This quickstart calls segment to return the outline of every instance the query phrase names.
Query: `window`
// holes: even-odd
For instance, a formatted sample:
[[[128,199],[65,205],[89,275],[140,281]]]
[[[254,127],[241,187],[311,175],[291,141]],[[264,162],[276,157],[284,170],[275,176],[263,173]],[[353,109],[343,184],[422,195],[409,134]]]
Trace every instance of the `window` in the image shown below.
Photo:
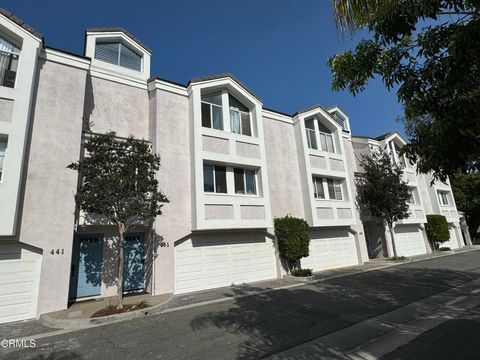
[[[0,180],[1,182],[4,170],[4,164],[5,154],[7,146],[7,141],[5,140],[1,140],[0,138]]]
[[[141,71],[142,56],[125,45],[121,42],[117,41],[115,42],[97,42],[95,48],[95,59],[99,60],[126,68],[137,71]]]
[[[249,170],[237,168],[234,168],[234,176],[235,190],[235,194],[240,194],[255,195],[257,194],[256,189],[256,178],[254,170]]]
[[[20,49],[6,39],[0,36],[0,86],[14,88],[18,64],[19,59]]]
[[[416,190],[413,188],[409,188],[410,196],[410,200],[409,198],[408,203],[414,205],[412,204],[416,204]]]
[[[250,136],[252,135],[251,131],[250,112],[248,108],[241,103],[235,98],[229,94],[229,104],[230,120],[231,132],[245,135]]]
[[[333,137],[331,131],[325,126],[320,122],[318,122],[321,150],[323,151],[330,152],[334,153],[335,151]]]
[[[227,193],[226,176],[226,169],[224,166],[220,166],[208,165],[204,164],[203,168],[204,178],[204,191],[207,192],[223,193]]]
[[[308,147],[312,149],[318,149],[316,137],[315,132],[314,121],[316,120],[312,119],[306,119],[305,124],[306,134]]]
[[[331,117],[341,126],[343,130],[347,130],[345,128],[345,123],[343,117],[336,112],[335,112],[331,114]]]
[[[323,180],[322,178],[315,177],[313,178],[314,190],[314,197],[318,199],[325,199],[325,193],[324,189]]]
[[[329,199],[334,200],[343,200],[342,191],[342,184],[340,180],[332,179],[327,179],[328,191],[329,195]]]
[[[203,95],[202,96],[202,126],[205,127],[223,130],[223,123],[222,100],[222,94],[223,93],[219,92]]]
[[[439,201],[441,205],[446,206],[450,205],[449,204],[448,198],[448,194],[445,192],[438,192]]]

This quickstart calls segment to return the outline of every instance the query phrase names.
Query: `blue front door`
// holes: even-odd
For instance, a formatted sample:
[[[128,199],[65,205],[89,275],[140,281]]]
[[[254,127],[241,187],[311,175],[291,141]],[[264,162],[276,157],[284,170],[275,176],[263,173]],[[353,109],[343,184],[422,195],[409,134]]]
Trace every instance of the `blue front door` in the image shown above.
[[[74,299],[77,298],[99,295],[101,290],[102,270],[102,261],[103,239],[102,235],[81,235],[74,238],[72,261],[70,287],[70,298]]]
[[[124,292],[140,290],[144,290],[144,281],[145,275],[144,264],[145,244],[143,235],[125,235],[124,260],[124,280],[123,282]]]

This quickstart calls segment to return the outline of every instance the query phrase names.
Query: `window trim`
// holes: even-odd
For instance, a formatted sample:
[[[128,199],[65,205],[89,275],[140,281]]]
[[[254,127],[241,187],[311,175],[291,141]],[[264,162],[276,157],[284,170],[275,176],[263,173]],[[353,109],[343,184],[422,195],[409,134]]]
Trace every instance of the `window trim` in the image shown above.
[[[345,179],[340,179],[322,176],[317,176],[313,175],[312,177],[314,193],[314,197],[316,200],[339,201],[344,201],[346,200],[344,192],[343,186]],[[318,192],[317,183],[320,179],[321,185],[322,183],[323,198],[317,196]],[[329,182],[330,180],[332,183],[334,196],[332,199],[330,191]],[[337,198],[338,192],[335,191],[339,191],[341,198]]]
[[[317,199],[322,200],[326,200],[326,196],[324,184],[324,178],[316,176],[313,176],[314,194],[314,198]],[[317,196],[320,194],[318,190],[318,183],[320,183],[323,197]]]
[[[409,192],[411,196],[409,200],[408,199],[408,204],[411,205],[417,205],[416,199],[415,196],[415,188],[411,187],[409,187]]]
[[[228,192],[227,167],[222,165],[218,165],[206,163],[206,165],[204,162],[203,167],[203,192],[209,194],[228,194]],[[217,167],[220,167],[225,168],[225,192],[218,192],[217,189],[217,176],[216,178]],[[206,191],[205,188],[205,167],[210,165],[213,169],[213,191]]]
[[[202,127],[218,130],[222,131],[226,131],[224,129],[223,109],[223,106],[216,104],[211,103],[207,101],[201,100],[201,107],[204,103],[210,107],[210,125],[209,127],[205,127],[203,124],[203,113],[201,110],[201,117]],[[220,108],[221,120],[221,129],[220,129],[213,127],[213,106]]]
[[[233,176],[234,184],[234,195],[247,196],[251,196],[253,197],[258,196],[258,177],[257,175],[258,171],[253,169],[237,167],[232,167]],[[254,187],[255,193],[251,194],[250,195],[247,191],[247,182],[246,173],[247,171],[252,172],[254,177]],[[243,186],[243,193],[237,193],[237,185],[235,177],[236,170],[241,170],[242,172]]]
[[[95,40],[94,48],[94,52],[93,56],[95,60],[103,62],[111,65],[120,67],[124,69],[137,72],[144,72],[144,55],[139,53],[138,51],[134,49],[130,46],[125,44],[121,39],[116,39],[100,38]],[[102,44],[107,44],[109,43],[118,45],[117,61],[115,63],[104,60],[97,57],[97,45]],[[122,47],[126,48],[138,56],[140,60],[140,68],[138,69],[128,67],[121,65],[121,59]]]
[[[230,128],[230,132],[234,134],[236,134],[253,137],[252,136],[252,127],[251,112],[249,111],[248,113],[237,108],[229,104],[229,108]],[[234,132],[232,129],[232,120],[231,111],[235,111],[239,113],[240,127],[240,133]],[[242,114],[247,115],[248,115],[248,119],[250,131],[250,135],[246,134],[243,133],[243,121]]]
[[[448,192],[442,191],[438,191],[438,200],[441,206],[450,206],[448,194]],[[445,201],[445,202],[443,201],[444,199]]]

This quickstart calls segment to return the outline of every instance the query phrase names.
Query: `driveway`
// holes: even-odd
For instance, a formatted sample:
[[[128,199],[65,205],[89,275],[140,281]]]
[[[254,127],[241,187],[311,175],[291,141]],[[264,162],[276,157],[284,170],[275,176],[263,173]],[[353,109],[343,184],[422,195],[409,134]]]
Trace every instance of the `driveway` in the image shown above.
[[[35,348],[14,350],[0,349],[0,357],[8,359],[254,359],[267,357],[279,359],[337,358],[342,359],[420,359],[429,358],[442,359],[477,358],[480,351],[480,344],[475,336],[480,328],[480,250],[466,253],[416,262],[287,289],[281,289],[257,295],[236,298],[228,301],[179,310],[145,318],[79,331],[44,337],[37,340]]]

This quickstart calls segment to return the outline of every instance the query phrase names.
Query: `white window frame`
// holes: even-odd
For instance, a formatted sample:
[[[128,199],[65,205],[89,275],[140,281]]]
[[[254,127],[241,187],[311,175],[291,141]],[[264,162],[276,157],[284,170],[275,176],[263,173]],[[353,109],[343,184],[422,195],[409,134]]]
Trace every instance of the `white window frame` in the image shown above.
[[[230,128],[230,132],[235,134],[239,134],[252,137],[253,136],[252,127],[251,113],[250,111],[248,112],[242,111],[239,109],[229,104],[229,108]],[[234,111],[239,113],[240,127],[240,133],[237,133],[231,130],[234,128],[232,126],[232,122],[231,111]],[[250,135],[246,134],[243,134],[243,121],[242,114],[248,115],[250,130]]]
[[[332,133],[326,133],[322,131],[319,130],[320,147],[322,151],[330,153],[336,153],[335,148],[335,142]],[[322,135],[326,137],[325,138],[326,149],[323,148],[321,139]],[[330,151],[329,147],[329,143],[327,139],[330,137],[331,138],[331,142],[332,148]]]
[[[318,176],[314,175],[312,178],[313,183],[314,195],[315,199],[321,200],[338,201],[344,201],[345,199],[343,186],[344,180],[340,179]],[[316,196],[314,194],[318,194],[317,181],[315,180],[321,180],[322,187],[324,198]],[[333,182],[333,186],[335,197],[331,198],[328,184],[330,180]],[[340,196],[340,198],[337,198],[338,193]]]
[[[216,130],[225,131],[224,121],[223,114],[223,98],[222,101],[222,105],[214,104],[210,102],[203,100],[201,100],[201,104],[206,104],[210,106],[210,127],[208,127],[208,128]],[[222,129],[218,129],[213,127],[213,108],[214,106],[221,109],[220,110],[220,111],[222,115]],[[204,127],[203,124],[203,115],[201,110],[201,117],[202,127]]]
[[[5,143],[5,148],[2,152],[0,149],[0,183],[4,182],[3,181],[5,171],[6,157],[6,151],[8,147],[8,139],[0,139],[0,143],[1,142]]]
[[[450,205],[449,202],[448,192],[440,191],[438,191],[438,197],[440,205],[444,206],[448,206]]]
[[[312,178],[313,182],[314,192],[314,198],[317,199],[322,200],[326,200],[325,183],[324,178],[317,176],[313,176]],[[323,197],[318,196],[319,193],[320,194],[317,184],[320,183],[321,185],[323,196]]]
[[[121,40],[116,40],[112,39],[110,42],[108,39],[100,39],[95,41],[94,56],[95,60],[101,61],[112,65],[121,67],[121,68],[129,70],[138,72],[142,72],[143,70],[144,65],[143,64],[144,60],[143,55],[139,54],[129,46],[124,44]],[[113,43],[118,45],[118,49],[117,62],[113,63],[100,59],[96,57],[97,51],[97,44],[101,44],[104,43]],[[121,65],[121,47],[123,46],[125,47],[137,55],[140,59],[140,69],[134,69],[124,66]]]
[[[342,190],[343,185],[343,181],[338,179],[332,178],[327,178],[327,188],[328,192],[329,200],[339,201],[343,201],[344,199],[343,188]],[[334,195],[335,193],[335,198],[332,199],[330,196],[330,190],[328,186],[328,182],[329,180],[332,181],[333,185]],[[340,198],[337,198],[337,190],[340,194]]]
[[[411,205],[415,205],[417,204],[415,196],[415,188],[411,187],[409,187],[410,199],[408,200],[408,204]]]
[[[207,164],[203,164],[203,185],[205,188],[205,174],[204,167],[207,166],[212,166],[213,168],[213,191],[206,191],[203,187],[203,192],[207,194],[224,194],[222,195],[228,194],[228,189],[229,191],[228,185],[228,181],[227,177],[228,169],[226,166],[222,165],[217,165],[209,163],[205,163]],[[217,192],[216,185],[216,167],[224,167],[225,169],[225,186],[226,192]]]
[[[232,167],[231,170],[233,174],[234,186],[234,194],[238,196],[246,196],[257,197],[258,195],[258,170],[254,169],[245,168],[237,167]],[[254,173],[254,177],[255,193],[253,194],[248,194],[247,192],[246,175],[246,171],[250,171]],[[243,188],[244,192],[242,193],[237,193],[236,191],[235,174],[235,169],[242,170],[243,180]],[[227,170],[228,172],[228,167]]]

